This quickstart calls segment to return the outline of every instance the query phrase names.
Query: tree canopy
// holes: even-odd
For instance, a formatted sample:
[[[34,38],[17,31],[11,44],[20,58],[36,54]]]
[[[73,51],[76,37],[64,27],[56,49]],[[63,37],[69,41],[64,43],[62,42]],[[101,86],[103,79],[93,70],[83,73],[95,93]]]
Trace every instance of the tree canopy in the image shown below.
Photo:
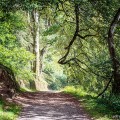
[[[4,65],[12,69],[16,77],[18,82],[22,79],[23,80],[29,80],[31,86],[31,81],[35,81],[35,85],[38,80],[42,85],[46,81],[50,89],[59,89],[67,85],[80,85],[84,89],[89,92],[93,92],[97,94],[101,95],[100,92],[108,90],[107,92],[110,93],[119,94],[120,90],[120,72],[119,70],[120,66],[119,62],[120,54],[119,50],[120,46],[119,42],[120,30],[119,26],[120,20],[120,15],[119,0],[103,0],[99,1],[91,0],[44,0],[46,1],[40,0],[4,0],[0,2],[0,62]]]

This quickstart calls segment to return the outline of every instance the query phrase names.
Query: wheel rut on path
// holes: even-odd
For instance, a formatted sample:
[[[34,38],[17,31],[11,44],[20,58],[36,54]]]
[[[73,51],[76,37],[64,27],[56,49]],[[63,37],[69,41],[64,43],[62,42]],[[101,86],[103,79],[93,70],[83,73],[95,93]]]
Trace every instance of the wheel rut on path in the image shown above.
[[[25,92],[27,93],[23,93],[16,97],[15,100],[17,103],[23,106],[19,118],[16,120],[92,120],[89,116],[85,111],[79,101],[78,101],[73,97],[70,95],[59,92],[55,93],[51,92],[36,92],[31,93]]]

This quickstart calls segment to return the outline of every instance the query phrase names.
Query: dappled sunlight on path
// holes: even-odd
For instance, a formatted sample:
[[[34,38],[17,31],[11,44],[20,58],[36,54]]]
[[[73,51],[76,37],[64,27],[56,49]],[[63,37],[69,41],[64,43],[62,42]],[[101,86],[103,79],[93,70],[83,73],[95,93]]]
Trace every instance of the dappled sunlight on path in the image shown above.
[[[38,92],[34,93],[24,93],[16,98],[15,101],[20,104],[23,105],[23,109],[18,120],[91,120],[90,118],[85,112],[82,107],[76,99],[75,101],[75,98],[69,95],[62,93],[56,92],[58,93],[48,92]]]

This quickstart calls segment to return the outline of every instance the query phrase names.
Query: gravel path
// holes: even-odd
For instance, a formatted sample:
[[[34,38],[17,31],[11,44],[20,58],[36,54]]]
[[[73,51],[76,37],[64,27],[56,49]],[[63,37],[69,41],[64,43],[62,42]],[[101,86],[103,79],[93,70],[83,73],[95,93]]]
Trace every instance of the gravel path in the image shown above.
[[[82,107],[76,99],[70,95],[62,93],[44,92],[37,92],[33,93],[25,93],[19,96],[15,99],[16,102],[24,106],[23,107],[21,114],[17,120],[91,120],[89,116],[87,115]]]

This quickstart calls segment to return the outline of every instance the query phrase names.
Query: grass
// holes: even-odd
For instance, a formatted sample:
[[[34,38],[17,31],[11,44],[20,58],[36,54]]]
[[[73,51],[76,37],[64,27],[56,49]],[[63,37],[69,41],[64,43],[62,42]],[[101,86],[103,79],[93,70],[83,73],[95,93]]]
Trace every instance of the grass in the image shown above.
[[[71,94],[77,98],[79,100],[86,110],[86,112],[88,112],[91,116],[92,117],[96,120],[113,120],[113,117],[117,117],[116,120],[119,120],[120,118],[120,96],[117,98],[114,96],[111,97],[111,99],[105,98],[104,99],[102,98],[97,99],[95,98],[95,94],[89,94],[84,91],[84,90],[79,87],[75,88],[74,86],[68,86],[64,88],[64,92],[67,93]]]
[[[5,101],[0,100],[0,120],[15,120],[18,116],[20,111],[20,107],[18,105],[14,104],[10,104],[6,106],[4,102]]]
[[[23,92],[36,92],[38,90],[26,88],[20,88],[20,91]]]

